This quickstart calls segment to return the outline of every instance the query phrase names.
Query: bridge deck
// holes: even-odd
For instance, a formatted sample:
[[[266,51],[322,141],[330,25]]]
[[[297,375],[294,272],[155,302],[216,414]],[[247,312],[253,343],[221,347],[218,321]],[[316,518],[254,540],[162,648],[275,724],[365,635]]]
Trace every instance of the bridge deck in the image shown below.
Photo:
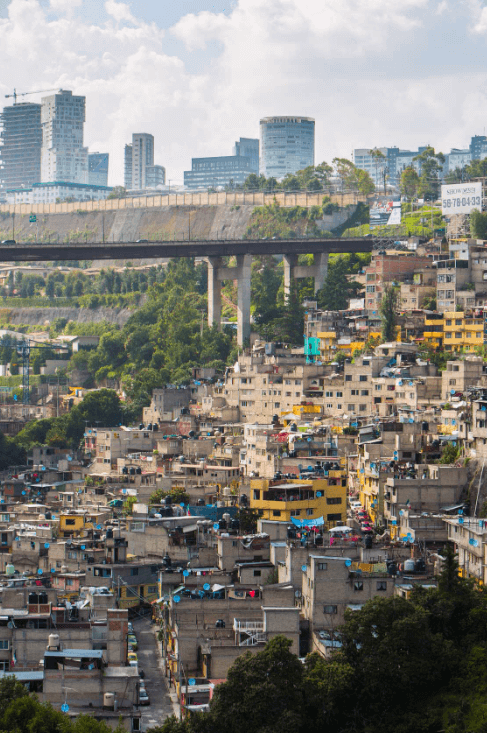
[[[355,253],[372,251],[374,241],[370,238],[340,239],[295,239],[273,240],[214,240],[138,242],[98,242],[18,243],[14,245],[0,244],[0,262],[28,262],[70,260],[123,260],[132,259],[225,256],[244,254],[259,255],[275,255],[327,253]]]

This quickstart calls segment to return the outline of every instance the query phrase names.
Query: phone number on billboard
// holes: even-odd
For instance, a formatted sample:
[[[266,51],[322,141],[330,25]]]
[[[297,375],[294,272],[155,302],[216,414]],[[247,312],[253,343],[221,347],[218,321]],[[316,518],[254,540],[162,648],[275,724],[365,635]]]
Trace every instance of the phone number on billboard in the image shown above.
[[[470,196],[472,197],[455,198],[451,198],[443,199],[442,204],[442,209],[449,208],[453,208],[469,206],[481,206],[481,196]]]

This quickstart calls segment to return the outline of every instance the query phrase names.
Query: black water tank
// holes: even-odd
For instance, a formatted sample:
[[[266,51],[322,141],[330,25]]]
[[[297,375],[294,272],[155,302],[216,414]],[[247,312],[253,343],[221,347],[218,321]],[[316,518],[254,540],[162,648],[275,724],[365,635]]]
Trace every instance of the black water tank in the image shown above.
[[[219,528],[220,530],[224,530],[227,529],[227,524],[226,520],[222,519],[220,519],[218,523],[219,524]]]
[[[162,561],[165,566],[170,566],[172,565],[172,561],[169,555],[167,553],[163,558],[163,560]]]
[[[386,562],[387,572],[390,575],[397,575],[397,563],[394,561],[389,560]]]
[[[145,424],[141,423],[139,425],[139,430],[143,430],[144,429],[144,425]]]
[[[106,539],[113,538],[113,530],[112,528],[108,528],[106,532]]]
[[[197,500],[197,506],[205,506],[206,504],[205,500],[201,498]]]
[[[39,594],[38,599],[39,604],[47,604],[48,602],[48,597],[47,593],[43,592]]]
[[[188,434],[189,439],[190,438],[194,438],[196,433],[195,432],[194,430],[190,430]]]
[[[218,619],[215,624],[215,627],[218,628],[225,628],[226,625],[224,620],[222,619]]]
[[[424,559],[422,558],[421,558],[416,561],[415,566],[415,572],[424,573],[426,570],[426,564]]]
[[[135,475],[135,469],[134,467],[130,467],[129,471],[130,475]]]
[[[150,431],[152,431],[153,427],[153,424],[151,423],[150,422],[147,426],[147,430]]]
[[[366,549],[371,549],[373,545],[372,535],[366,535],[364,541],[365,550]]]
[[[136,469],[136,473],[137,475],[141,475],[142,471],[141,467],[137,467]]]
[[[38,597],[37,593],[29,593],[28,596],[28,603],[31,604],[37,604],[38,602]]]
[[[248,498],[246,494],[241,494],[240,497],[240,504],[245,505],[247,505],[248,501]]]
[[[174,529],[174,531],[180,534],[184,533],[183,532],[183,527],[181,526],[176,526]]]
[[[159,430],[159,426],[158,423],[154,423],[153,426],[153,431],[157,431],[156,432]]]
[[[123,475],[127,475],[128,473],[128,467],[124,466],[122,469],[122,473]]]
[[[240,523],[238,519],[232,519],[230,523],[230,528],[233,530],[238,530],[240,526]]]
[[[164,502],[166,506],[170,506],[172,503],[172,498],[170,496],[166,496],[164,500]]]

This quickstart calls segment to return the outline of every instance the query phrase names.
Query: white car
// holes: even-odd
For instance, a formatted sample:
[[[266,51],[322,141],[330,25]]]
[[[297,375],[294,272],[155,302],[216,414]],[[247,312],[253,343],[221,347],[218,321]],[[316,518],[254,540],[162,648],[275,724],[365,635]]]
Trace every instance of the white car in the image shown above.
[[[150,699],[145,689],[140,689],[139,694],[139,700],[141,705],[149,705],[150,703]]]

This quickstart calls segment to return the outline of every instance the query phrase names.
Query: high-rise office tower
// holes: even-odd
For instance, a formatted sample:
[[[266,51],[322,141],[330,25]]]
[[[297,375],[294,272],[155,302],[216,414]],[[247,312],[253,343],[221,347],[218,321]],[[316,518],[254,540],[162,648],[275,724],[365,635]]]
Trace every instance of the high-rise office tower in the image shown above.
[[[154,166],[154,139],[153,135],[146,133],[134,133],[132,136],[132,188],[137,189],[145,189],[147,186],[147,168]]]
[[[101,153],[95,152],[88,154],[88,183],[93,185],[108,186],[108,181],[109,153]]]
[[[124,151],[124,185],[125,189],[129,190],[133,188],[132,181],[133,180],[132,173],[133,149],[131,144],[126,144]]]
[[[2,144],[0,150],[0,178],[4,188],[13,188],[26,187],[41,181],[41,153],[42,139],[41,116],[41,104],[20,103],[4,108],[0,116]]]
[[[235,144],[233,150],[233,155],[236,156],[249,158],[252,172],[258,175],[259,173],[259,139],[240,138]]]
[[[267,117],[260,120],[260,138],[261,142],[259,171],[267,178],[274,177],[281,180],[288,174],[292,174],[314,164],[314,153],[315,123],[314,119],[307,117],[295,117]]]
[[[85,96],[73,96],[72,91],[62,90],[60,92],[42,99],[41,117],[42,131],[41,182],[63,181],[67,182],[88,183],[88,149],[83,146],[83,127],[85,119]]]

